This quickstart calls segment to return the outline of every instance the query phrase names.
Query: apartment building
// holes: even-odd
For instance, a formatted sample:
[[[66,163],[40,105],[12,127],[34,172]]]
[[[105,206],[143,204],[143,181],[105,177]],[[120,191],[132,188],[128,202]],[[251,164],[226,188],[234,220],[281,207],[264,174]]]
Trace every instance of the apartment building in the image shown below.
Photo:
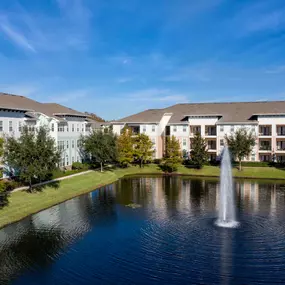
[[[165,137],[174,135],[180,141],[181,149],[188,153],[191,151],[191,143],[195,133],[199,132],[206,140],[208,147],[209,159],[213,160],[217,158],[221,153],[225,144],[225,135],[232,133],[239,128],[245,128],[254,133],[257,139],[256,144],[249,157],[243,159],[249,161],[269,161],[273,160],[285,162],[285,101],[268,101],[264,102],[245,102],[223,103],[207,103],[179,104],[162,109],[150,109],[116,121],[112,122],[114,132],[119,134],[125,125],[133,129],[134,133],[145,133],[150,137],[154,145],[154,158],[162,158],[165,147]]]
[[[54,139],[58,148],[61,152],[60,167],[71,166],[74,161],[82,162],[80,150],[78,146],[78,142],[81,136],[89,134],[92,129],[100,128],[100,124],[92,119],[86,114],[55,103],[41,103],[22,96],[0,93],[0,136],[12,136],[19,137],[23,126],[27,126],[32,131],[36,130],[39,126],[46,126],[49,130],[51,135]]]

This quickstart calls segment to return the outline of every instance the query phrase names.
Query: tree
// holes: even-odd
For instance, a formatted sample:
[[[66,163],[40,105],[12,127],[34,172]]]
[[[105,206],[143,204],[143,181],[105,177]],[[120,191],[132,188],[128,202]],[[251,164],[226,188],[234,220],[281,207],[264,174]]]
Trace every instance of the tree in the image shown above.
[[[134,156],[136,157],[140,164],[140,167],[142,167],[144,162],[149,159],[151,159],[153,153],[153,149],[152,148],[153,144],[148,136],[144,134],[138,134],[134,139]]]
[[[45,127],[41,127],[34,132],[30,131],[25,126],[22,131],[21,136],[17,139],[14,137],[8,137],[5,145],[4,154],[4,161],[14,173],[17,171],[21,180],[28,183],[31,191],[33,181],[40,182],[50,177],[60,161],[60,154],[57,149],[53,138],[49,136],[49,132]]]
[[[196,133],[193,139],[191,144],[192,148],[191,153],[191,160],[192,160],[195,167],[199,169],[202,168],[205,163],[208,159],[207,144],[204,138],[202,138],[200,133]]]
[[[80,142],[83,150],[88,156],[92,163],[100,163],[101,168],[101,172],[103,172],[103,166],[105,162],[109,161],[111,162],[117,160],[117,143],[116,145],[117,138],[110,129],[107,133],[103,130],[93,130],[90,135],[85,137],[81,137]]]
[[[105,120],[99,116],[93,113],[85,112],[85,114],[92,118],[94,120],[98,122],[105,122]]]
[[[118,138],[117,142],[118,150],[118,159],[121,165],[123,166],[127,166],[133,162],[134,156],[134,138],[132,137],[132,133],[131,129],[127,128],[126,128],[124,129],[123,129],[122,133]]]
[[[252,132],[247,131],[247,129],[243,128],[239,128],[241,129],[237,129],[234,133],[225,136],[226,142],[234,159],[237,159],[239,162],[239,171],[243,170],[242,169],[241,162],[245,157],[249,156],[252,150],[255,145],[256,139]]]
[[[182,155],[180,148],[180,144],[178,139],[174,138],[176,137],[174,136],[170,137],[166,137],[165,149],[164,160],[163,168],[166,170],[170,172],[176,171],[177,169],[178,164],[181,163],[182,159],[181,157]]]

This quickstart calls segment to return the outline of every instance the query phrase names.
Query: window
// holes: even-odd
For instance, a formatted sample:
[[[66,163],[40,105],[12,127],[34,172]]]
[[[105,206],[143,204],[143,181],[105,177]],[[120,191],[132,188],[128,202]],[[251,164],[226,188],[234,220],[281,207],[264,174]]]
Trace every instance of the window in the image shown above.
[[[58,150],[60,151],[64,150],[64,141],[58,141]]]
[[[152,125],[152,132],[155,132],[155,125]]]
[[[143,132],[146,132],[146,127],[147,126],[143,125]]]
[[[73,133],[75,129],[74,128],[74,124],[72,124],[72,131]]]
[[[73,139],[72,141],[72,148],[76,147],[75,146],[75,143]]]
[[[9,132],[12,132],[13,130],[13,128],[12,121],[9,121]]]
[[[77,140],[77,147],[81,146],[80,145],[80,140]]]
[[[173,126],[173,132],[177,132],[177,126]]]
[[[80,159],[78,155],[77,158],[77,162],[80,162]]]
[[[54,132],[54,123],[52,123],[51,126],[51,131]]]
[[[22,122],[19,122],[18,125],[18,129],[20,133],[22,130]]]
[[[224,140],[222,138],[220,141],[220,145],[221,147],[224,146]]]
[[[66,147],[68,150],[69,146],[69,141],[67,139],[66,143]]]
[[[82,132],[84,132],[84,124],[82,124]]]
[[[66,130],[68,133],[69,131],[69,125],[67,123]]]
[[[234,132],[234,126],[232,124],[231,127],[230,131],[233,132]]]
[[[77,132],[79,132],[79,124],[77,124]]]
[[[220,126],[220,132],[224,132],[224,126]]]
[[[69,164],[69,160],[67,156],[66,158],[66,164],[68,167]]]
[[[72,163],[74,163],[75,159],[74,161],[74,157],[72,157]]]
[[[58,132],[64,132],[64,124],[58,124]]]
[[[186,139],[183,139],[183,146],[186,146],[187,144],[187,143]]]
[[[186,132],[187,130],[187,126],[183,126],[183,132]]]
[[[2,133],[3,129],[3,121],[0,121],[0,130]]]

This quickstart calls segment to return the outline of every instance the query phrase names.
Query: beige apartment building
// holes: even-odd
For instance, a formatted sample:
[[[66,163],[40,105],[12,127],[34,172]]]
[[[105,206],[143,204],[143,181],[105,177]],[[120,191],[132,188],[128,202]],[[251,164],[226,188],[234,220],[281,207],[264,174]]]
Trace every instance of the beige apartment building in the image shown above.
[[[273,159],[281,162],[285,162],[285,101],[267,101],[265,102],[245,102],[223,103],[203,103],[181,104],[174,105],[163,109],[150,109],[113,122],[111,123],[115,133],[120,134],[122,129],[126,125],[132,129],[134,133],[144,133],[148,135],[153,142],[154,154],[154,158],[162,158],[165,146],[165,137],[174,135],[180,141],[181,149],[189,153],[191,150],[191,140],[197,131],[206,139],[208,147],[209,159],[213,160],[217,158],[221,153],[225,144],[225,135],[233,132],[239,128],[245,128],[253,132],[256,136],[256,144],[252,151],[251,155],[244,159],[250,161],[270,161]]]

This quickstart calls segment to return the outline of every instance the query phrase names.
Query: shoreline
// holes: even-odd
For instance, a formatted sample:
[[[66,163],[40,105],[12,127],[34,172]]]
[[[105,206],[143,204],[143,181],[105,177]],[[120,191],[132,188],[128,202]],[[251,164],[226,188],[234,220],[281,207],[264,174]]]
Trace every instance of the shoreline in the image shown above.
[[[139,176],[176,176],[204,178],[212,178],[219,179],[220,175],[220,169],[216,167],[206,167],[200,170],[190,169],[180,166],[177,172],[171,173],[165,173],[160,170],[157,165],[148,165],[143,168],[136,167],[136,166],[123,169],[106,170],[102,173],[98,171],[92,171],[80,175],[68,177],[61,181],[58,189],[55,189],[47,183],[45,188],[41,191],[30,193],[25,192],[27,191],[19,191],[11,192],[9,199],[9,204],[0,210],[0,230],[7,226],[20,221],[32,215],[72,199],[91,192],[105,186],[113,183],[124,177]],[[241,175],[243,171],[237,175],[233,174],[233,178],[237,179],[256,180],[268,181],[270,183],[285,183],[285,170],[277,170],[284,172],[284,176],[282,177],[275,175],[278,177],[255,176]],[[208,171],[212,172],[211,175]]]

